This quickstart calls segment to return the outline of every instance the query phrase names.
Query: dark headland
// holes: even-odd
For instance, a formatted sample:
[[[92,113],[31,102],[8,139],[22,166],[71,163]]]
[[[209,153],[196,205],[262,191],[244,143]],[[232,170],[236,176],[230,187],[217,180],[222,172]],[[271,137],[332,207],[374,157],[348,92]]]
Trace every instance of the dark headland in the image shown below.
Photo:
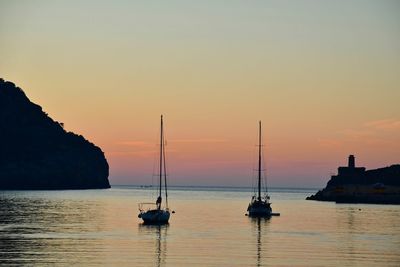
[[[371,170],[367,170],[363,167],[355,167],[355,157],[350,154],[347,167],[338,167],[338,174],[331,177],[325,188],[319,191],[314,195],[307,197],[307,200],[329,201],[333,201],[337,203],[359,203],[382,204],[400,204],[400,165],[398,164],[387,167]]]
[[[53,120],[44,112],[40,106],[31,102],[22,90],[10,82],[0,79],[0,190],[53,190],[76,189],[101,189],[110,187],[108,179],[109,167],[106,159],[101,149],[81,136],[64,130],[63,124]]]

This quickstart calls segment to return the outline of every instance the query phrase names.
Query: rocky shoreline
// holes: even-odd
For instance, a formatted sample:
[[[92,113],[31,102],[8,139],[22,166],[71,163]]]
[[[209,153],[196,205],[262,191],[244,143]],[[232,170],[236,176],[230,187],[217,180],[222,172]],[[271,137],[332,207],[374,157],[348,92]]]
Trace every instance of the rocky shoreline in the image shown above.
[[[350,155],[349,160],[349,165],[346,167],[338,167],[338,174],[331,177],[325,188],[306,198],[307,200],[328,201],[339,203],[357,203],[380,204],[400,204],[400,165],[394,165],[387,167],[371,170],[366,170],[362,167],[355,167],[355,159],[353,155]]]
[[[306,198],[307,200],[328,201],[339,203],[355,203],[378,204],[400,204],[400,187],[394,186],[386,186],[383,188],[376,188],[372,185],[367,186],[353,185],[343,185],[345,186],[329,187],[325,188],[319,191],[314,195],[310,196]]]

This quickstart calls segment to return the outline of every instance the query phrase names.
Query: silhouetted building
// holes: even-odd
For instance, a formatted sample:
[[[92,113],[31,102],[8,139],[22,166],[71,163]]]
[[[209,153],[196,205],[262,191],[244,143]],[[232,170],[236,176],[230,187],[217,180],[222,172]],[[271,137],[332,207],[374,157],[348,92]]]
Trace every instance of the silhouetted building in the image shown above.
[[[334,201],[338,203],[365,203],[388,204],[400,204],[400,164],[397,164],[386,167],[371,170],[367,170],[363,167],[356,167],[354,155],[350,155],[348,159],[348,167],[338,167],[338,175],[333,175],[324,189],[320,190],[314,195],[307,197],[308,200],[330,201]]]
[[[351,168],[355,168],[355,159],[354,155],[350,155],[348,159],[348,167]]]
[[[355,167],[355,159],[354,155],[350,155],[348,158],[348,165],[347,167],[343,167],[343,166],[338,168],[338,175],[336,176],[341,176],[346,177],[346,176],[350,177],[359,176],[363,176],[365,172],[366,168],[364,167]]]

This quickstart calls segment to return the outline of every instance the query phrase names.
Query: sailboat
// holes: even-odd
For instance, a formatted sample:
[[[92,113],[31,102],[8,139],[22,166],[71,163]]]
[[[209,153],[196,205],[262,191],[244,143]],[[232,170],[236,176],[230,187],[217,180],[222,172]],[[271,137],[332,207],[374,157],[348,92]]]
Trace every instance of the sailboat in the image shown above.
[[[248,216],[253,217],[262,217],[279,216],[279,213],[273,213],[271,206],[270,199],[266,189],[263,196],[261,192],[262,182],[261,183],[262,175],[262,148],[261,121],[259,121],[259,135],[258,142],[259,140],[258,147],[258,178],[257,182],[258,186],[257,191],[252,197],[251,201],[248,206],[247,210],[248,212]],[[265,186],[267,189],[266,185]]]
[[[170,212],[168,206],[167,180],[166,175],[165,149],[165,142],[163,124],[163,117],[161,114],[160,142],[159,168],[158,198],[155,203],[139,203],[139,213],[138,217],[142,219],[145,224],[168,224],[170,216]],[[162,198],[163,184],[164,180],[165,205],[164,207],[162,204],[163,200]],[[144,208],[149,205],[153,205],[149,208]]]

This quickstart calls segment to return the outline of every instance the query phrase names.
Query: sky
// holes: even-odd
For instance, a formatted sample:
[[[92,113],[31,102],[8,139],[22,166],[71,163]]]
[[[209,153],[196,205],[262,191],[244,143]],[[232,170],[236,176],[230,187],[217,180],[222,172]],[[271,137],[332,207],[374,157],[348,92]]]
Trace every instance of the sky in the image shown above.
[[[67,1],[16,1],[0,0],[0,76],[22,88],[30,99],[41,106],[53,119],[64,123],[66,130],[81,134],[102,148],[110,163],[110,184],[151,184],[154,178],[160,115],[164,114],[167,143],[167,162],[170,185],[187,185],[251,186],[257,154],[256,146],[258,121],[263,123],[264,160],[269,185],[288,187],[323,187],[339,166],[347,165],[348,154],[355,154],[358,165],[369,169],[400,163],[400,2],[383,0],[312,1],[308,0],[284,1]]]

